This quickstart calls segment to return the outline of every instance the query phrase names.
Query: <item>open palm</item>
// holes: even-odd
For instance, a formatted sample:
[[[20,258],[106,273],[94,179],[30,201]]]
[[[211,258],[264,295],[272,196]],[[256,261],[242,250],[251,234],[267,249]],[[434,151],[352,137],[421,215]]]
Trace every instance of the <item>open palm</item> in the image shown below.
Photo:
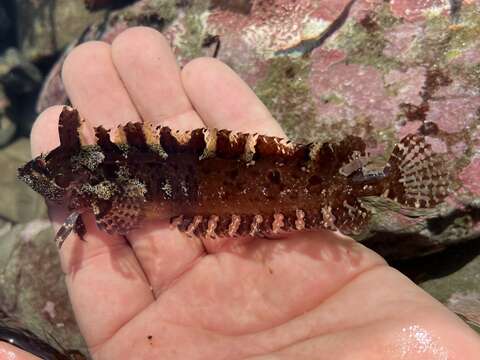
[[[83,243],[73,234],[67,239],[60,254],[73,307],[82,332],[95,359],[370,359],[479,359],[480,339],[454,315],[395,270],[389,267],[380,256],[349,239],[327,231],[297,233],[278,239],[232,239],[204,242],[188,237],[170,228],[167,222],[151,223],[125,237],[110,236],[96,229],[93,216],[86,215],[87,234]],[[110,45],[100,42],[85,43],[74,49],[65,61],[62,75],[70,100],[91,125],[112,128],[130,121],[144,121],[184,129],[204,126],[285,136],[278,124],[244,82],[225,65],[213,59],[196,59],[180,70],[166,41],[161,34],[151,29],[139,27],[126,30]],[[40,115],[32,131],[32,148],[35,156],[58,145],[57,125],[61,106],[50,108]],[[65,218],[64,211],[51,207],[51,219],[58,228]]]

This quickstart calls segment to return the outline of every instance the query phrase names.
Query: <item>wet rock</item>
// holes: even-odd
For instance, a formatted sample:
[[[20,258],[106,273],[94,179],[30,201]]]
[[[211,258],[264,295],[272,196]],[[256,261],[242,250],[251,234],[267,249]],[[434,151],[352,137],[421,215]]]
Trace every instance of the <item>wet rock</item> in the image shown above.
[[[85,5],[88,10],[95,11],[101,9],[108,8],[121,7],[133,2],[137,0],[84,0]]]
[[[370,124],[365,127],[362,132],[357,134],[364,137],[367,135],[367,130],[371,126],[379,130],[384,130],[390,126],[390,120],[397,110],[397,103],[394,98],[387,95],[382,74],[372,66],[360,64],[345,64],[346,53],[332,63],[326,63],[325,59],[329,59],[333,56],[319,49],[313,53],[311,58],[315,59],[310,71],[310,79],[318,116],[315,121],[324,124],[344,123],[345,131],[337,135],[344,137],[350,128],[360,125],[359,121],[354,114],[363,114]],[[315,62],[317,56],[321,59]],[[338,52],[338,50],[329,50],[333,52]]]
[[[23,55],[30,61],[34,61],[51,56],[60,51],[75,38],[81,35],[87,25],[102,18],[103,14],[102,12],[92,14],[86,9],[82,0],[15,0],[16,21],[19,47]]]
[[[9,30],[11,26],[11,22],[7,14],[7,12],[3,4],[0,4],[0,52],[3,48],[2,44],[4,40],[5,41]]]
[[[421,1],[415,0],[398,0],[391,3],[391,8],[392,12],[395,16],[400,17],[408,21],[414,21],[423,20],[428,12],[431,11],[439,12],[442,11],[448,11],[450,7],[449,1],[441,0],[425,0]]]
[[[477,177],[480,172],[480,156],[475,155],[469,165],[465,167],[459,175],[459,177],[463,184],[464,188],[468,190],[468,192],[478,197],[480,196],[480,183],[477,178]]]
[[[116,35],[129,27],[142,25],[151,27],[161,30],[177,16],[177,10],[174,0],[142,0],[124,9],[110,12],[104,16],[102,21],[93,22],[92,25],[87,27],[79,38],[68,46],[64,53],[50,71],[45,80],[36,105],[36,111],[39,113],[50,106],[58,104],[64,104],[68,101],[61,78],[61,68],[66,55],[74,46],[80,43],[93,40],[100,40],[111,43]]]
[[[113,1],[114,0],[85,0],[84,2],[87,9],[92,10],[96,10],[104,7],[108,7],[112,5]]]
[[[7,264],[13,250],[14,244],[14,242],[0,241],[0,264],[5,265],[3,264]],[[12,222],[2,219],[0,219],[0,238],[3,238],[11,233],[13,225]],[[4,269],[4,266],[1,266],[0,268]]]
[[[480,333],[480,292],[478,292],[469,290],[465,292],[456,292],[452,294],[448,300],[447,305],[451,310],[459,315],[472,325],[472,327]]]
[[[29,139],[22,138],[7,147],[0,150],[0,164],[3,174],[0,180],[0,217],[14,223],[21,223],[45,216],[46,212],[46,208],[43,199],[37,194],[16,179],[17,168],[30,159]]]
[[[459,315],[475,330],[480,333],[480,292],[477,290],[480,289],[480,281],[478,276],[480,269],[480,256],[476,256],[461,268],[455,272],[440,277],[427,280],[421,283],[421,287],[452,310]]]
[[[478,275],[480,272],[480,242],[478,240],[455,245],[443,252],[419,258],[393,262],[392,264],[421,286],[425,290],[464,319],[473,329],[480,333],[480,278]]]
[[[37,219],[23,224],[13,225],[0,225],[0,311],[14,318],[21,319],[24,326],[28,329],[40,335],[48,334],[48,341],[53,339],[64,348],[78,349],[87,354],[86,347],[80,335],[69,304],[67,292],[61,271],[56,247],[52,240],[53,234],[48,219]]]
[[[0,58],[0,83],[8,93],[18,95],[28,93],[38,89],[43,79],[43,76],[36,66],[26,60],[18,50],[14,48],[8,48]]]
[[[15,134],[16,128],[15,124],[10,120],[10,118],[0,111],[0,148],[4,146],[10,142],[13,138]]]
[[[35,115],[33,106],[39,89],[43,80],[43,76],[40,70],[23,56],[16,48],[8,48],[0,58],[0,85],[8,97],[9,107],[3,107],[3,114],[8,113],[8,117],[14,122],[18,134],[28,135]],[[0,115],[2,112],[2,107],[0,103]],[[7,121],[3,124],[7,125]]]
[[[16,125],[15,125],[7,114],[7,110],[10,104],[10,103],[4,92],[0,84],[0,148],[8,144],[15,134],[16,129]]]
[[[249,0],[211,0],[211,8],[219,7],[225,10],[229,10],[233,12],[237,12],[242,13],[246,15],[248,15],[252,9],[253,1]]]

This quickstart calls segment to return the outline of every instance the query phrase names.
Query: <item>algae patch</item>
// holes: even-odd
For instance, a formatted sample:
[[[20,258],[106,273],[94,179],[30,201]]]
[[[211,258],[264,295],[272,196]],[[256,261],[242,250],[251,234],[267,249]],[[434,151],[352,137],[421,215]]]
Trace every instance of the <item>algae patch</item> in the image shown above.
[[[364,65],[372,66],[384,72],[387,72],[400,66],[400,62],[396,59],[386,56],[383,51],[387,43],[384,34],[385,29],[391,28],[399,22],[390,12],[387,6],[383,6],[378,12],[369,14],[362,21],[351,20],[346,23],[328,46],[343,50],[347,55],[347,62]]]
[[[427,14],[427,18],[422,37],[415,41],[412,52],[412,57],[418,59],[424,63],[428,63],[447,64],[458,56],[462,55],[464,51],[472,46],[478,46],[478,42],[480,38],[480,13],[471,8],[471,6],[465,5],[459,14],[456,22],[452,22],[449,17],[436,13]]]
[[[260,99],[267,107],[275,118],[279,121],[288,136],[294,139],[310,139],[315,137],[312,130],[314,128],[316,113],[314,104],[312,99],[308,82],[309,65],[306,60],[299,58],[282,57],[273,59],[269,61],[269,69],[266,77],[258,82],[254,89],[257,95]]]
[[[202,45],[206,34],[206,20],[208,16],[207,8],[204,5],[198,4],[191,7],[187,12],[183,20],[184,32],[181,36],[178,45],[180,52],[180,54],[183,59],[190,60],[203,55]]]

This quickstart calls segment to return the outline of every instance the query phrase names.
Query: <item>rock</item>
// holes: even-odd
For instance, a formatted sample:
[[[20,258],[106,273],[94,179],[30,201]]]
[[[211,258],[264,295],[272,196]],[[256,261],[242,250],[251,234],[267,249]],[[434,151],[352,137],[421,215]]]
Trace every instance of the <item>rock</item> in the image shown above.
[[[0,85],[8,97],[8,106],[0,106],[0,114],[4,114],[8,113],[8,117],[15,120],[15,126],[19,134],[28,135],[33,121],[35,117],[34,108],[34,104],[39,89],[43,80],[43,76],[39,69],[29,61],[15,48],[8,48],[0,58]],[[4,120],[6,125],[8,120]]]
[[[11,26],[11,22],[7,14],[7,12],[3,4],[0,4],[0,53],[3,49],[2,43],[3,45],[3,43],[6,39]]]
[[[412,0],[401,0],[392,2],[391,6],[391,10],[393,14],[397,17],[402,18],[410,22],[417,21],[425,19],[426,13],[429,11],[448,11],[450,6],[447,1],[439,0],[426,0],[422,1]]]
[[[0,265],[6,265],[8,262],[12,253],[14,245],[13,241],[7,242],[9,241],[0,241]],[[1,219],[0,220],[0,239],[2,239],[10,234],[11,234],[13,225],[11,222]],[[1,266],[3,270],[4,266]]]
[[[43,198],[34,192],[16,178],[17,168],[30,159],[29,139],[22,138],[7,147],[0,150],[0,164],[3,174],[0,180],[0,197],[3,201],[0,201],[0,217],[14,223],[21,223],[46,216],[46,209]]]
[[[443,252],[420,258],[401,261],[392,263],[421,286],[425,290],[464,319],[473,329],[480,333],[480,278],[478,275],[480,272],[480,242],[476,241],[462,243],[455,245]]]
[[[13,138],[15,134],[16,129],[16,125],[10,120],[10,118],[0,111],[0,148],[8,144]]]
[[[92,10],[96,10],[104,7],[108,7],[112,5],[113,1],[114,0],[85,0],[84,2],[87,9]]]
[[[104,17],[103,21],[97,22],[86,28],[82,35],[68,47],[64,53],[53,67],[47,76],[37,101],[36,108],[38,113],[50,106],[58,104],[64,104],[68,101],[63,84],[61,80],[61,70],[64,59],[70,50],[76,45],[83,42],[94,40],[100,40],[111,43],[116,35],[129,27],[143,25],[153,27],[159,30],[163,29],[164,25],[170,22],[176,17],[177,11],[174,0],[142,0],[124,9],[110,12]]]
[[[469,290],[465,292],[457,292],[451,295],[448,300],[447,305],[452,311],[456,313],[470,323],[475,330],[480,333],[480,292],[478,292]]]
[[[10,103],[4,92],[0,84],[0,148],[8,144],[15,134],[16,129],[16,125],[12,121],[7,114],[7,110],[10,104]]]
[[[88,10],[94,11],[105,8],[121,7],[133,2],[137,0],[84,0],[85,5]]]
[[[57,53],[82,33],[87,25],[102,18],[104,14],[103,12],[91,13],[86,9],[82,0],[15,0],[15,8],[17,29],[19,48],[23,55],[30,61],[36,61],[46,57],[49,57]]]
[[[26,93],[29,93],[39,88],[43,78],[41,73],[36,66],[26,60],[18,50],[14,48],[8,48],[0,58],[0,83],[8,93],[15,95],[22,95]]]
[[[14,318],[21,319],[24,326],[28,329],[42,336],[48,334],[47,341],[53,339],[65,349],[78,349],[87,354],[85,343],[80,335],[68,300],[68,296],[60,266],[57,250],[53,238],[53,233],[48,219],[38,219],[22,224],[14,225],[5,231],[2,230],[6,225],[0,226],[0,311]]]
[[[6,95],[4,99],[9,103],[5,106],[0,104],[0,115],[3,128],[0,128],[0,143],[6,144],[17,129],[18,134],[28,135],[35,115],[33,111],[33,104],[43,79],[43,75],[37,67],[26,59],[16,48],[8,48],[0,58],[0,86]]]

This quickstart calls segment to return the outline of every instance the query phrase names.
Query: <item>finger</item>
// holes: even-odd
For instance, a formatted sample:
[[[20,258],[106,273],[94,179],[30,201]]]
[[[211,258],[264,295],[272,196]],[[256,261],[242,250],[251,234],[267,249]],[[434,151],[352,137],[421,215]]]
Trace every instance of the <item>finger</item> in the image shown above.
[[[107,129],[130,121],[136,122],[141,120],[113,64],[110,45],[102,42],[86,42],[74,49],[65,60],[62,70],[62,78],[69,97],[72,103],[79,111],[82,116],[93,126],[103,125]]]
[[[181,81],[179,68],[168,43],[162,34],[153,29],[145,27],[135,27],[125,31],[112,42],[112,56],[113,62],[135,105],[144,120],[156,124],[166,125],[178,129],[189,129],[203,126],[202,122],[192,106],[184,91]]]
[[[32,127],[31,134],[31,152],[33,158],[41,154],[45,154],[59,145],[58,120],[63,108],[60,104],[56,106],[53,106],[46,109],[38,116]],[[48,137],[44,135],[48,133]]]
[[[284,133],[277,121],[273,118],[265,106],[248,86],[235,72],[222,62],[211,58],[200,58],[192,61],[185,66],[182,71],[182,81],[186,92],[194,107],[208,127],[225,128],[250,133],[255,132],[283,137]]]
[[[158,98],[154,95],[142,104],[134,104],[112,61],[111,46],[98,42],[90,42],[80,46],[73,51],[66,60],[63,67],[63,75],[66,87],[73,104],[78,107],[81,114],[93,125],[103,125],[108,128],[129,121],[139,121],[140,117],[136,112],[136,107],[154,109],[158,102]],[[171,282],[190,263],[192,258],[196,257],[204,251],[200,244],[192,244],[179,235],[171,236],[171,230],[161,222],[128,234],[128,238],[137,257],[148,278],[155,293],[157,293]],[[124,68],[125,72],[135,71],[134,69],[143,66],[150,67],[141,81],[147,81],[149,76],[155,77],[158,68],[153,67],[143,60],[143,54],[149,57],[144,48],[133,52],[131,46],[135,46],[135,41],[143,41],[137,37],[133,38],[127,37],[119,38],[120,42],[116,46],[116,59],[121,62],[123,58],[128,58],[127,54],[138,53],[137,62],[133,67]],[[185,108],[178,107],[181,113],[175,114],[172,109],[166,109],[169,116],[168,120],[170,125],[175,128],[181,123]],[[165,49],[156,47],[155,42],[159,39],[151,38],[147,43],[143,43],[146,48],[156,49],[153,58],[162,58]],[[174,93],[166,95],[164,101],[168,104],[178,96],[179,89]],[[198,119],[191,117],[191,127],[197,127],[202,126]],[[94,66],[83,69],[87,62],[93,62]],[[135,99],[142,101],[142,94],[133,95]],[[158,264],[164,259],[168,262],[159,268]],[[168,257],[172,253],[180,254],[184,256]],[[129,74],[122,74],[128,84]],[[151,89],[148,94],[157,90]],[[131,89],[136,85],[129,85]],[[174,71],[179,71],[174,66]]]
[[[83,216],[87,231],[84,237],[86,241],[81,241],[76,234],[71,234],[65,242],[60,252],[62,267],[66,275],[66,281],[72,304],[77,320],[88,345],[92,347],[104,342],[133,317],[153,302],[153,297],[148,283],[134,253],[122,237],[111,236],[97,229],[93,215]],[[59,145],[58,132],[58,120],[62,107],[57,105],[44,111],[37,119],[32,129],[31,138],[33,156],[52,149]],[[50,206],[49,210],[54,228],[57,231],[68,214],[63,209],[56,206]]]
[[[144,120],[157,124],[166,125],[176,129],[189,129],[203,127],[203,123],[192,107],[183,89],[178,66],[167,42],[161,34],[151,28],[137,27],[125,31],[116,38],[112,45],[112,58],[119,75]],[[204,253],[203,245],[199,242],[187,238],[176,230],[171,229],[168,222],[162,221],[156,221],[144,225],[139,229],[128,234],[128,239],[149,280],[155,294],[159,294],[194,264],[196,260]]]

